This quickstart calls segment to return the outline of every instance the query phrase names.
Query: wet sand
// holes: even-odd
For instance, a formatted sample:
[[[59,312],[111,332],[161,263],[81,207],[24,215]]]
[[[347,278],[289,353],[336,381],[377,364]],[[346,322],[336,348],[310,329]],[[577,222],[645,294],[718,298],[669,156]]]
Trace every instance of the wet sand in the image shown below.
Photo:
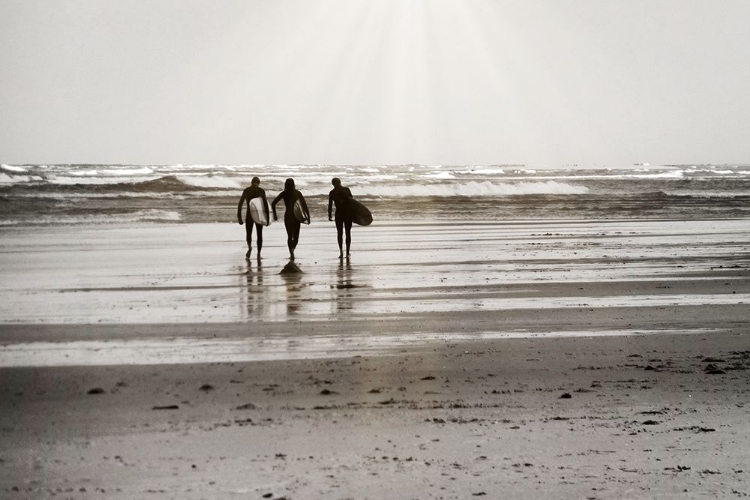
[[[266,228],[263,262],[244,261],[243,227],[227,225],[177,225],[106,228],[3,229],[0,259],[0,430],[0,490],[6,498],[152,498],[466,498],[479,497],[630,498],[741,497],[750,491],[749,367],[750,224],[743,220],[711,221],[547,221],[510,224],[383,224],[355,229],[352,259],[339,262],[333,228],[322,223],[303,228],[297,262],[304,274],[290,276],[278,274],[287,263],[282,224]]]

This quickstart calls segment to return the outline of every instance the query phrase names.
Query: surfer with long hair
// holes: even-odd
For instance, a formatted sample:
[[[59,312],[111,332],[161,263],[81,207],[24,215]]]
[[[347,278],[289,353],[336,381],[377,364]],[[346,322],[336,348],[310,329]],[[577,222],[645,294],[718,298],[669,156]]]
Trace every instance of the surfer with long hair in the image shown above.
[[[344,229],[346,236],[346,258],[350,257],[352,218],[352,214],[347,204],[348,200],[353,198],[351,191],[348,187],[343,187],[339,178],[335,177],[332,180],[333,189],[329,192],[328,213],[328,217],[329,221],[333,220],[332,215],[332,209],[335,204],[335,222],[337,230],[337,241],[340,252],[339,259],[342,259],[344,255],[342,246]]]
[[[300,229],[302,221],[309,224],[310,220],[309,211],[305,200],[301,192],[296,189],[294,181],[291,177],[285,180],[285,189],[275,198],[271,204],[273,212],[274,220],[278,220],[276,209],[276,204],[283,199],[285,206],[285,211],[284,222],[287,234],[287,242],[290,254],[290,259],[295,259],[294,252],[299,240]]]
[[[248,248],[245,256],[248,260],[251,254],[252,246],[252,236],[253,226],[255,226],[257,237],[257,245],[258,249],[257,256],[257,260],[261,260],[261,253],[263,242],[262,229],[263,231],[263,225],[260,220],[252,220],[251,215],[250,202],[256,198],[261,198],[263,206],[263,214],[267,223],[269,216],[269,211],[268,204],[265,192],[260,186],[260,179],[254,176],[251,182],[251,186],[245,189],[242,194],[238,205],[237,214],[238,223],[243,226],[242,209],[244,204],[247,204],[246,227],[246,240]]]

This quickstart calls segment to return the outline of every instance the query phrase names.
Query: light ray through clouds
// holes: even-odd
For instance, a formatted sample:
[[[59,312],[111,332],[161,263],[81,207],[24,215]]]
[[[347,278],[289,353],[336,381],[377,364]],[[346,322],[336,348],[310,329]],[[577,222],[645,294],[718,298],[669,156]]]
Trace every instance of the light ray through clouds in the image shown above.
[[[379,154],[385,163],[417,163],[438,152],[458,163],[475,149],[486,148],[486,141],[498,141],[497,152],[512,151],[520,158],[523,149],[518,146],[526,141],[529,149],[536,145],[529,122],[521,110],[523,99],[514,94],[513,76],[498,65],[497,49],[484,31],[488,28],[477,20],[482,14],[474,10],[477,4],[452,1],[393,0],[368,3],[364,10],[360,3],[338,4],[333,25],[326,24],[327,15],[316,15],[306,26],[323,26],[316,37],[299,37],[309,40],[303,49],[310,61],[298,61],[307,87],[308,105],[294,108],[295,115],[310,127],[304,144],[297,144],[305,157],[314,156],[327,148],[331,150],[359,148],[369,155]],[[279,82],[276,92],[292,94],[289,84]],[[325,60],[323,54],[343,54],[339,59]],[[511,33],[513,26],[491,27]],[[521,65],[522,55],[510,54]],[[318,3],[321,12],[329,4]],[[476,134],[465,134],[468,129],[477,130]]]
[[[298,135],[304,139],[294,145],[305,158],[336,155],[336,151],[347,150],[382,157],[384,163],[418,163],[434,155],[445,158],[447,163],[460,164],[480,150],[492,151],[498,162],[522,162],[530,156],[552,156],[552,152],[591,135],[558,85],[559,80],[546,64],[547,54],[539,53],[527,36],[517,33],[516,20],[489,1],[466,2],[450,1],[389,0],[381,2],[338,4],[319,2],[317,11],[278,57],[281,61],[295,60],[296,74],[280,79],[273,92],[289,96],[294,105],[278,130],[283,137]],[[555,27],[541,23],[539,36]],[[294,59],[296,53],[305,53],[306,60]],[[541,15],[531,8],[528,17]]]
[[[672,77],[691,57],[659,30],[670,22],[665,4],[656,16],[652,5],[644,2],[624,9],[622,5],[602,4],[593,10],[584,3],[550,2],[497,2],[489,0],[385,0],[374,2],[324,0],[315,2],[282,2],[269,9],[268,56],[251,47],[247,68],[238,65],[241,78],[253,88],[216,139],[216,154],[229,143],[263,139],[267,150],[283,152],[284,161],[345,163],[368,157],[374,163],[422,163],[439,158],[441,163],[461,164],[481,157],[484,163],[574,162],[583,157],[605,160],[614,150],[621,159],[642,151],[655,151],[664,137],[686,135],[691,130],[689,109],[696,101],[677,102],[673,90],[684,86],[683,100],[694,74],[676,82]],[[673,33],[688,35],[688,28],[672,28]],[[644,53],[642,40],[647,40],[653,53]],[[691,42],[694,49],[706,44],[705,40]]]

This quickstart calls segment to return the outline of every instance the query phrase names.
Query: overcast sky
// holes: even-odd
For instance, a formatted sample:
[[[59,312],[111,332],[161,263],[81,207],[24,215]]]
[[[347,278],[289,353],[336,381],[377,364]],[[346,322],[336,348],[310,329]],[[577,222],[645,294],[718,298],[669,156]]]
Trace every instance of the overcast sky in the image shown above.
[[[746,0],[360,0],[228,1],[144,0],[78,1],[0,0],[0,163],[106,163],[151,164],[181,163],[474,164],[521,163],[531,164],[750,163],[750,1]]]

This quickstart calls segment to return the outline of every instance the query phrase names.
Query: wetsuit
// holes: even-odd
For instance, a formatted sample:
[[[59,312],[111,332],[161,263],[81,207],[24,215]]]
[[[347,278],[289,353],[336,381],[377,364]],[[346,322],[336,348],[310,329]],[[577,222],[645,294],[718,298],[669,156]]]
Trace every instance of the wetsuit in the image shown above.
[[[337,230],[337,239],[341,254],[343,255],[342,246],[342,239],[344,228],[346,233],[346,244],[347,256],[350,253],[351,239],[352,215],[348,205],[347,201],[353,197],[349,188],[338,185],[329,192],[328,214],[329,220],[331,220],[332,208],[334,204],[336,209],[335,214],[335,222]]]
[[[276,204],[283,199],[285,206],[285,212],[284,221],[288,238],[287,242],[290,253],[290,257],[294,259],[294,250],[298,244],[301,224],[294,215],[293,207],[295,202],[299,199],[302,205],[304,212],[309,216],[309,212],[304,198],[300,191],[295,190],[284,190],[275,198],[271,204],[273,211],[274,219],[277,219]]]
[[[240,224],[242,224],[242,210],[243,204],[247,204],[245,225],[246,227],[246,240],[248,247],[246,257],[250,256],[252,245],[252,230],[254,225],[257,233],[258,255],[259,259],[263,243],[263,239],[262,235],[263,225],[258,223],[252,223],[249,211],[249,203],[254,198],[261,197],[264,203],[264,209],[267,220],[269,217],[269,209],[265,191],[257,185],[252,185],[244,190],[238,205],[237,217]]]

